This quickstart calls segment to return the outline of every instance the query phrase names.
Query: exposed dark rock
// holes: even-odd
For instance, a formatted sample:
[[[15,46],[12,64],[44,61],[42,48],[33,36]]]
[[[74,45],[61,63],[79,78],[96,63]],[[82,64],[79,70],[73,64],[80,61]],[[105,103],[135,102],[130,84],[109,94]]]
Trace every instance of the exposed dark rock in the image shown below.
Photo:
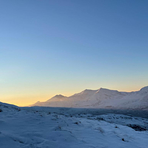
[[[73,123],[76,124],[78,124],[78,122]]]

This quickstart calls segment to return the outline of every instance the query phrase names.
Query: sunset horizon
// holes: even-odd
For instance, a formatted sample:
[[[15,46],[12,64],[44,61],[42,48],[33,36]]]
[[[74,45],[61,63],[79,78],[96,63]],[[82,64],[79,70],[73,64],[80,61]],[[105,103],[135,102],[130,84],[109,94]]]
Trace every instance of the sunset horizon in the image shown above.
[[[127,148],[148,148],[148,44],[148,0],[46,0],[0,0],[0,148]]]
[[[148,61],[147,57],[148,53],[148,31],[147,26],[148,22],[147,18],[148,14],[146,1],[141,2],[137,0],[113,1],[106,0],[108,1],[95,0],[91,2],[89,0],[71,1],[62,0],[62,1],[54,0],[49,1],[47,0],[42,1],[38,0],[34,1],[22,1],[16,0],[15,2],[10,0],[0,1],[1,22],[0,25],[0,43],[0,101],[10,103],[21,106],[25,106],[33,103],[37,101],[44,101],[57,94],[62,94],[68,96],[72,95],[85,89],[99,89],[100,87],[122,91],[136,91],[143,87],[148,85],[148,68],[147,70]]]
[[[43,94],[42,97],[39,95],[33,95],[27,96],[23,95],[17,98],[15,95],[14,99],[11,95],[10,99],[8,98],[4,99],[4,102],[3,99],[1,101],[5,103],[8,103],[22,107],[29,106],[34,104],[39,101],[42,102],[44,102],[48,100],[57,95],[62,95],[66,97],[69,97],[73,95],[81,92],[87,89],[89,90],[99,90],[100,88],[112,90],[116,90],[120,92],[133,92],[138,91],[143,88],[147,86],[145,86],[137,89],[128,90],[124,90],[112,89],[104,87],[101,87],[97,89],[86,88],[86,89],[80,90],[76,92],[68,93],[56,93],[52,95],[48,94]]]

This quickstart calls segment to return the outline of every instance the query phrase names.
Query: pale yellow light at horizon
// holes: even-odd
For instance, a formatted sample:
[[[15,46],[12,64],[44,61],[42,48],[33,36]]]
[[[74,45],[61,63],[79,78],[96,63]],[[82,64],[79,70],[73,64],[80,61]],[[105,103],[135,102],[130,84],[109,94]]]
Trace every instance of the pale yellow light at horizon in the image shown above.
[[[4,95],[0,97],[2,102],[12,104],[19,106],[29,106],[37,102],[38,101],[42,102],[46,101],[50,99],[54,96],[58,94],[61,94],[68,97],[76,93],[78,93],[84,90],[84,89],[82,90],[77,90],[77,92],[75,92],[71,91],[66,93],[65,91],[62,93],[47,93],[49,94],[45,93],[41,94],[28,95],[24,94],[19,95],[13,94],[15,95]],[[142,88],[138,88],[132,89],[129,86],[129,89],[120,89],[117,91],[123,91],[127,92],[136,91],[140,90]],[[118,90],[116,89],[110,89],[113,90]],[[98,90],[96,89],[91,89],[94,90]]]

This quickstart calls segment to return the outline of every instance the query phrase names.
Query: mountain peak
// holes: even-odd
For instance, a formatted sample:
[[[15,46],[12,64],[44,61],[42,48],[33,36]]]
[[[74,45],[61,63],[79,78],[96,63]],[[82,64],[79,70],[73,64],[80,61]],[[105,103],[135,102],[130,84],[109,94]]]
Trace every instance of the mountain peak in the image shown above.
[[[93,90],[90,89],[86,89],[81,92],[88,92]]]
[[[98,90],[108,90],[110,89],[102,88],[102,87]]]
[[[56,97],[57,98],[61,98],[66,97],[60,94],[59,95],[55,95],[54,98]]]
[[[46,101],[49,102],[52,100],[52,101],[55,100],[61,99],[67,97],[65,96],[64,96],[60,94],[59,95],[55,95],[55,96],[48,100]]]
[[[85,89],[86,90],[84,90],[79,94],[85,94],[92,93],[98,90]]]
[[[141,87],[140,91],[148,92],[148,86],[146,86],[142,88]]]
[[[119,91],[115,90],[112,90],[104,88],[101,88],[97,90],[96,93],[102,93],[100,94],[104,93],[103,94],[113,93],[117,93]]]

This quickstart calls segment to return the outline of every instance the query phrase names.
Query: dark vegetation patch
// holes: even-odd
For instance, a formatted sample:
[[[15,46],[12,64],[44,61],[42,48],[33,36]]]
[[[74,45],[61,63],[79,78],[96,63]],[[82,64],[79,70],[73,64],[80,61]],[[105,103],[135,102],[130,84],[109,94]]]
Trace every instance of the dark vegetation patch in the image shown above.
[[[17,111],[21,111],[21,109],[20,108],[16,108]]]
[[[81,123],[80,121],[78,122],[74,122],[74,124],[78,124],[77,125]]]
[[[139,125],[133,124],[127,124],[127,126],[132,128],[136,131],[146,131],[147,129],[146,128]]]
[[[95,118],[98,120],[103,120],[104,122],[104,118],[100,117]]]
[[[78,122],[73,123],[76,124],[78,124]]]
[[[2,112],[2,109],[0,109],[0,112]]]
[[[4,105],[3,106],[4,108],[8,108],[8,106]]]
[[[23,144],[24,142],[23,141],[14,139],[14,141],[18,142]]]

